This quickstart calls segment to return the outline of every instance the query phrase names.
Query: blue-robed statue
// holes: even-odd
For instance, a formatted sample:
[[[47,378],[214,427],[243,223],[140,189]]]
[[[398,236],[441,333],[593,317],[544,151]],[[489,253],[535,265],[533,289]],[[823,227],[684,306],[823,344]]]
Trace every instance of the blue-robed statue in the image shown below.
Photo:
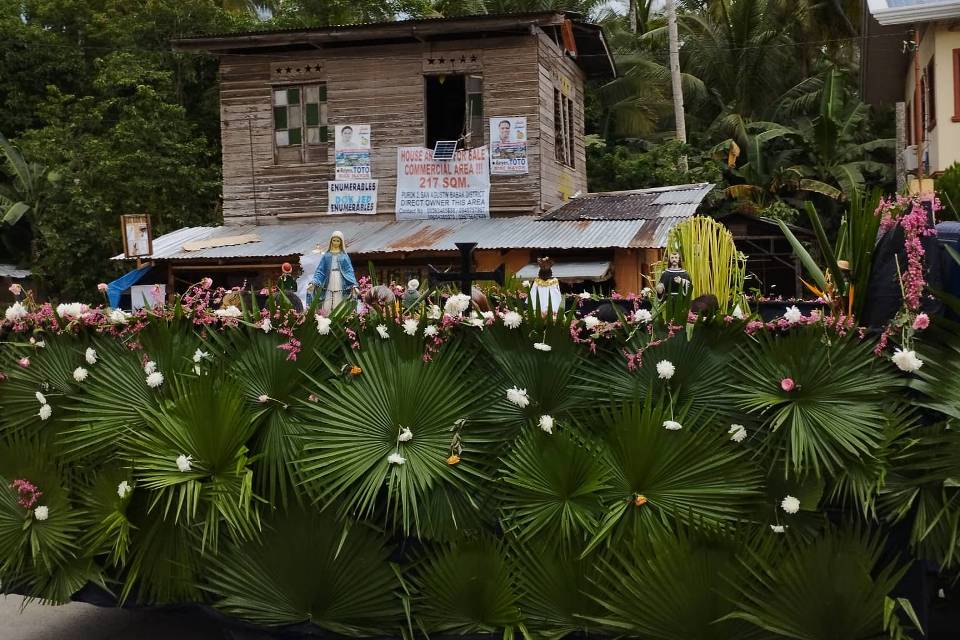
[[[327,251],[323,253],[315,271],[308,296],[308,305],[312,300],[312,296],[318,296],[322,301],[320,307],[324,312],[329,313],[348,297],[352,297],[357,287],[357,282],[352,263],[346,251],[343,235],[340,231],[336,231],[331,235]]]

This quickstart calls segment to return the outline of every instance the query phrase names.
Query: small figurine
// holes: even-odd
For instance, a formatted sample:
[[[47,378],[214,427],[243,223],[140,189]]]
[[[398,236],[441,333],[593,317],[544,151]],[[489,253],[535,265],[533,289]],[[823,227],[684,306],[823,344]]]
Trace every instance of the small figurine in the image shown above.
[[[553,260],[548,257],[538,258],[539,273],[530,290],[530,300],[532,305],[539,308],[541,314],[546,316],[549,312],[555,314],[563,311],[563,299],[557,278],[553,277],[552,270]]]
[[[281,275],[277,282],[277,286],[279,297],[285,298],[296,311],[303,311],[303,306],[302,301],[297,295],[297,280],[292,276],[293,269],[292,264],[288,262],[284,262],[281,267]]]
[[[419,290],[420,282],[416,279],[411,279],[407,284],[402,299],[403,307],[406,309],[413,307],[419,300],[421,296]]]
[[[665,316],[668,320],[682,324],[685,320],[689,309],[689,303],[692,292],[692,282],[689,274],[682,266],[680,252],[673,251],[668,256],[668,267],[662,274],[656,286],[657,294],[664,298]]]
[[[323,253],[315,271],[312,282],[307,291],[321,298],[321,310],[329,313],[348,297],[353,297],[357,290],[357,282],[352,263],[347,253],[342,232],[334,231],[330,238],[327,251]]]

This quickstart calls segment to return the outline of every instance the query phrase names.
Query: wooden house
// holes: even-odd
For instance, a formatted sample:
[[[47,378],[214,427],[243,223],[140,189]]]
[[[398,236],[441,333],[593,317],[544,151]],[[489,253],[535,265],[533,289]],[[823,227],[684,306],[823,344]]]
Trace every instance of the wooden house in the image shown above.
[[[587,82],[605,82],[617,74],[601,28],[566,12],[550,11],[525,14],[492,15],[194,37],[174,41],[176,51],[219,56],[223,178],[223,227],[184,229],[156,239],[152,256],[171,292],[209,272],[227,286],[274,272],[283,261],[296,262],[339,229],[359,271],[372,262],[383,280],[425,275],[428,264],[440,267],[457,263],[454,242],[477,241],[477,267],[504,266],[516,273],[543,254],[587,268],[566,270],[570,282],[604,280],[629,291],[637,288],[641,266],[654,258],[639,239],[641,219],[556,220],[544,215],[587,193],[584,136],[584,87]],[[458,154],[450,161],[433,159],[435,144],[455,140]]]

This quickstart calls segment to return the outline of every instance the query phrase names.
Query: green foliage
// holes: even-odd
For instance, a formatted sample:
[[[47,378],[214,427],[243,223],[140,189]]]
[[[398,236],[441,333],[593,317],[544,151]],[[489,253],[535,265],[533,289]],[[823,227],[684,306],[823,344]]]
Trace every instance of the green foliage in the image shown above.
[[[709,182],[718,185],[713,196],[708,196],[708,202],[713,197],[720,196],[721,186],[724,181],[721,164],[708,155],[675,141],[669,141],[659,144],[640,147],[636,145],[588,146],[588,182],[590,191],[616,191],[679,184]],[[687,155],[689,169],[686,173],[680,172],[680,157]]]
[[[955,219],[960,218],[960,163],[954,163],[944,171],[935,181],[935,188],[941,199],[946,212],[950,212]]]

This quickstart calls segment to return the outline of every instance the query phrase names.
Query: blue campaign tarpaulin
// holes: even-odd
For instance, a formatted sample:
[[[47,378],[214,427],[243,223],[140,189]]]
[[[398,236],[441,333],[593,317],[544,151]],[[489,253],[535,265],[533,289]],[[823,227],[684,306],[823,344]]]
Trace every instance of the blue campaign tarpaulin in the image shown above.
[[[122,293],[138,282],[152,267],[146,266],[127,273],[108,284],[108,300],[110,307],[117,308],[119,305]]]

